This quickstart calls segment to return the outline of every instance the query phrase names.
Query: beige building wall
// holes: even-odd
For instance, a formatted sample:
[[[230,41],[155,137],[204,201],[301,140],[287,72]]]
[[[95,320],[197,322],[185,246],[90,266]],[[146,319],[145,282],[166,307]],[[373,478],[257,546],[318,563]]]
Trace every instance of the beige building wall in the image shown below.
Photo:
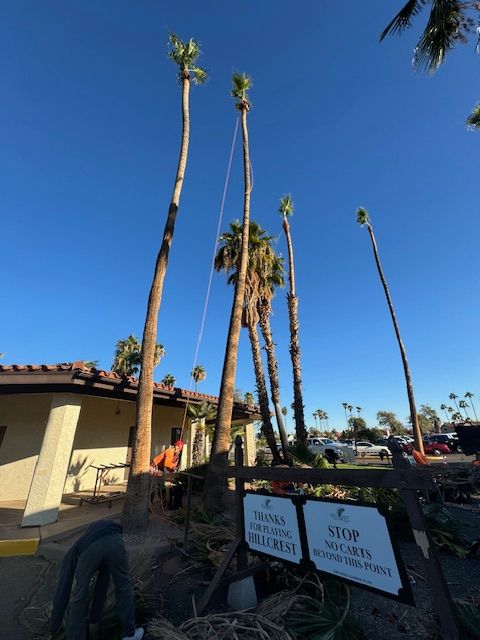
[[[90,466],[124,463],[129,460],[128,442],[130,429],[135,424],[135,403],[104,398],[84,396],[64,489],[64,493],[73,493],[78,491],[94,489],[97,470]],[[182,409],[154,405],[152,425],[152,457],[170,445],[172,427],[181,427],[183,416]],[[105,476],[107,484],[119,484],[128,478],[128,470],[114,469]]]
[[[49,415],[52,398],[52,394],[16,394],[14,395],[0,395],[0,426],[6,426],[5,436],[0,447],[0,501],[15,500],[26,500],[28,495],[35,467],[42,443]]]

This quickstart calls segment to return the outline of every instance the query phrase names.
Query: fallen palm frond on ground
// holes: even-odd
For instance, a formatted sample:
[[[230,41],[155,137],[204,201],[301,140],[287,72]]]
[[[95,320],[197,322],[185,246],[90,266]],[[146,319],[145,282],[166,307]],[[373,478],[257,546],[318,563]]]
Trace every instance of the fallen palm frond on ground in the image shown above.
[[[202,617],[195,617],[186,621],[176,628],[163,618],[157,618],[151,621],[148,631],[153,640],[269,640],[295,640],[285,629],[257,613],[251,612],[233,612],[231,613],[215,614]]]
[[[424,507],[424,511],[428,526],[434,542],[439,549],[449,551],[461,558],[465,558],[470,551],[471,545],[464,533],[465,529],[464,525],[453,517],[446,508],[436,504],[431,504]]]
[[[456,600],[455,605],[457,609],[458,617],[461,623],[464,628],[472,638],[480,640],[480,608],[478,604],[473,602],[461,600]]]
[[[313,581],[308,578],[300,580],[295,578],[296,586],[295,590],[283,590],[266,599],[252,612],[237,612],[213,614],[202,617],[194,617],[184,622],[177,628],[164,618],[160,617],[152,620],[148,629],[149,635],[154,640],[358,640],[361,636],[355,620],[350,613],[350,593],[348,587],[343,587],[341,596],[338,588],[331,590],[338,602],[323,599],[329,595],[320,582]],[[318,594],[321,599],[300,593],[303,589]]]

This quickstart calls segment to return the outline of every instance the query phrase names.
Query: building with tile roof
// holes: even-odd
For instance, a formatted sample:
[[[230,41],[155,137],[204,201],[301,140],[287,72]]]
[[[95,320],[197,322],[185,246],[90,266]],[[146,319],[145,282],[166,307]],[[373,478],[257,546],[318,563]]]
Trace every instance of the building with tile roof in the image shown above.
[[[81,361],[49,365],[0,365],[0,501],[25,501],[25,507],[22,526],[38,526],[56,521],[62,497],[69,494],[93,490],[97,474],[96,466],[126,464],[130,459],[138,379],[87,366]],[[155,383],[152,423],[152,457],[172,444],[181,434],[185,444],[181,463],[183,468],[190,466],[195,425],[187,415],[187,405],[207,401],[214,405],[218,403],[218,397]],[[247,461],[252,465],[255,457],[253,422],[259,418],[256,407],[235,403],[231,422],[245,426],[245,452]],[[108,483],[126,483],[129,468],[116,468],[108,473]]]

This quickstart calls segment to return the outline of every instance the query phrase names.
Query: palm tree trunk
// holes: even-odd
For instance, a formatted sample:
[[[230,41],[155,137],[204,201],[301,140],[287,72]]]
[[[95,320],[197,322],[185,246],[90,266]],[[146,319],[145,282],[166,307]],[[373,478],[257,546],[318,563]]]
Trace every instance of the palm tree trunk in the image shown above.
[[[203,418],[196,422],[195,429],[195,434],[193,443],[192,448],[192,462],[194,466],[202,464],[204,462],[205,452],[205,440],[204,436],[205,432],[205,419]]]
[[[478,421],[478,420],[476,412],[472,398],[470,398],[470,400],[473,412],[474,412],[475,420],[477,423]]]
[[[269,313],[265,306],[261,305],[259,317],[260,317],[260,325],[265,344],[265,348],[267,356],[267,364],[269,377],[272,402],[274,406],[275,414],[281,442],[284,460],[288,460],[288,439],[282,415],[279,390],[278,365],[275,352],[275,345],[273,341],[271,329]]]
[[[248,263],[250,209],[250,199],[251,191],[249,146],[247,122],[248,105],[241,105],[241,116],[244,158],[244,182],[245,188],[241,255],[236,280],[223,367],[216,420],[210,460],[204,485],[203,495],[205,506],[209,509],[215,511],[221,511],[225,508],[226,498],[226,472],[231,441],[230,429],[232,417],[234,390],[243,305],[245,294],[246,275]]]
[[[265,436],[273,458],[273,464],[280,464],[282,460],[279,454],[274,431],[271,421],[269,404],[265,378],[262,360],[261,349],[256,324],[250,323],[248,328],[253,360],[260,411],[262,418],[262,430]]]
[[[387,282],[382,269],[375,237],[373,230],[369,222],[367,226],[370,236],[374,253],[375,260],[380,279],[382,283],[393,324],[401,355],[403,365],[410,411],[411,420],[415,444],[415,448],[421,453],[424,453],[422,434],[419,425],[410,370],[406,354],[406,350],[401,337],[396,317]]]
[[[190,125],[189,112],[189,100],[190,78],[185,74],[182,80],[182,134],[181,147],[173,191],[160,250],[158,254],[148,302],[142,342],[141,368],[137,394],[135,429],[129,478],[122,516],[122,525],[126,531],[145,529],[148,524],[149,478],[149,465],[151,454],[151,427],[153,400],[153,376],[157,338],[158,318],[162,297],[164,281],[167,269],[169,253],[173,238],[175,222],[178,210],[188,155]]]
[[[289,261],[289,271],[290,291],[287,295],[287,301],[289,314],[290,334],[290,351],[293,373],[294,409],[294,416],[296,427],[296,435],[299,442],[306,443],[308,435],[305,423],[301,374],[301,367],[299,337],[298,304],[298,299],[295,292],[295,282],[293,250],[288,220],[284,216],[283,227],[286,235]]]

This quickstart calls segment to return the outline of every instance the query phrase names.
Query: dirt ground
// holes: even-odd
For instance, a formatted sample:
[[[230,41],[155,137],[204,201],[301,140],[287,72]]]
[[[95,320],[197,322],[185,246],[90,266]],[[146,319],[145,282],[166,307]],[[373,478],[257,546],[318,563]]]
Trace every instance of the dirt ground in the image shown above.
[[[402,556],[411,578],[416,607],[407,606],[357,588],[352,588],[352,611],[358,620],[366,637],[372,640],[433,639],[438,638],[438,628],[434,619],[430,588],[426,580],[422,559],[415,544],[403,542],[400,546]],[[0,637],[10,640],[36,640],[42,627],[42,612],[54,594],[59,564],[37,557],[0,558],[0,592],[2,596],[2,605],[0,609]],[[178,551],[157,556],[152,569],[154,574],[153,587],[157,611],[177,624],[193,615],[192,596],[198,601],[208,584],[206,573],[188,571],[189,561]],[[441,562],[452,596],[463,598],[480,597],[480,555],[463,560],[447,553],[441,553]],[[453,514],[466,525],[468,535],[472,540],[480,537],[480,509],[476,507],[465,508],[449,506]],[[226,609],[226,588],[217,592],[212,601],[212,608],[217,611]]]

